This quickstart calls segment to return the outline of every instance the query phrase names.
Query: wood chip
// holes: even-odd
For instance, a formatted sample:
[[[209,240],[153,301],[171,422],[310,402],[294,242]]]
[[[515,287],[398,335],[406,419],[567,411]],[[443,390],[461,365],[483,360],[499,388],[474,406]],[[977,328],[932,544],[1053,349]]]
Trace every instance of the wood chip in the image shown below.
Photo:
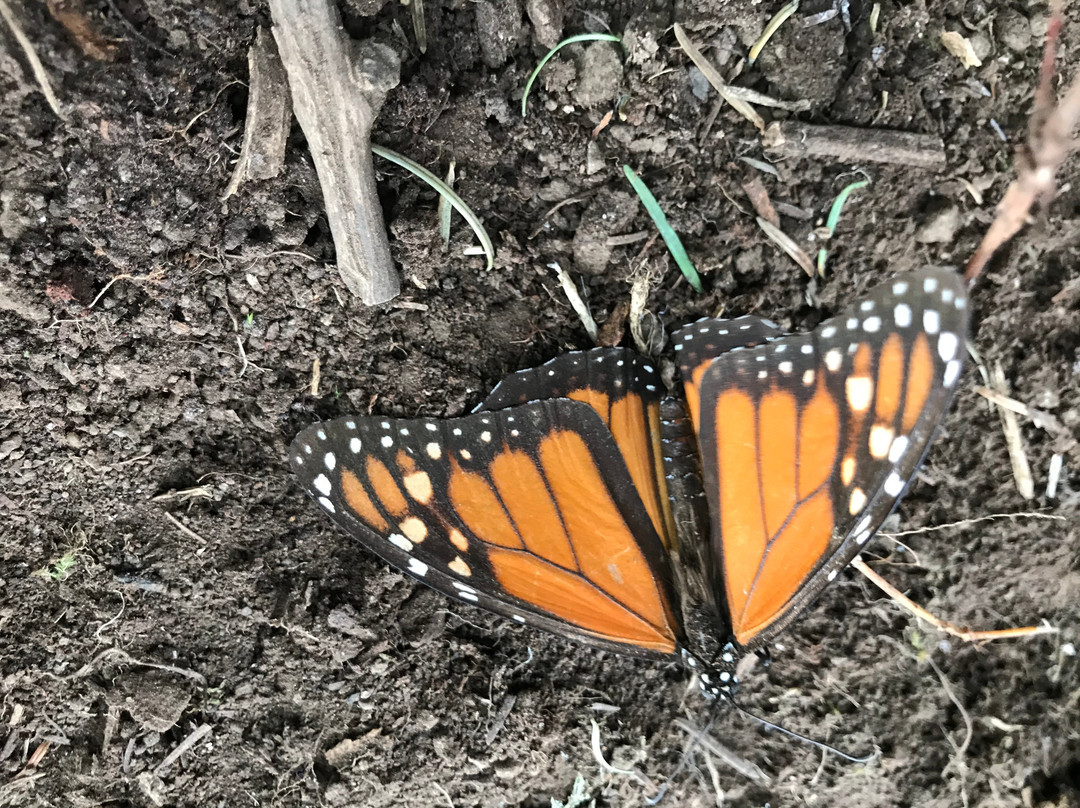
[[[827,158],[840,163],[860,163],[873,162],[907,166],[911,168],[937,170],[945,167],[946,159],[943,141],[935,135],[925,135],[894,130],[824,125],[805,124],[793,121],[771,123],[762,137],[762,146],[771,152],[787,157]]]
[[[235,193],[243,181],[273,178],[279,174],[284,164],[285,148],[292,116],[292,109],[287,78],[274,40],[262,26],[257,31],[255,42],[248,51],[249,89],[243,145],[231,179],[221,199],[227,199]]]
[[[780,224],[779,216],[771,201],[763,182],[758,176],[752,176],[742,183],[742,187],[759,217],[766,220],[779,230]]]
[[[961,34],[953,31],[942,31],[941,38],[942,44],[949,53],[959,59],[965,68],[980,67],[982,63],[976,54],[971,42]]]
[[[755,219],[759,226],[771,240],[787,254],[811,277],[815,277],[815,269],[812,259],[797,243],[776,226],[760,216]]]
[[[1017,491],[1026,499],[1033,499],[1035,494],[1034,482],[1026,455],[1025,447],[1016,412],[998,402],[998,406]],[[1009,387],[1000,364],[996,364],[990,371],[991,387],[1005,397],[1009,397]]]

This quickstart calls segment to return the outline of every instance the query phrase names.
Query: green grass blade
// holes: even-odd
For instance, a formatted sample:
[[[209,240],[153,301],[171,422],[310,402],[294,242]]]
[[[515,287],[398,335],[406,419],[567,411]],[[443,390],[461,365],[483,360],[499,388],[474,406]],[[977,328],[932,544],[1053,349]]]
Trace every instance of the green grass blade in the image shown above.
[[[373,153],[404,168],[427,183],[445,198],[467,221],[480,241],[487,259],[487,269],[493,269],[495,250],[490,237],[477,216],[450,187],[432,172],[410,159],[377,144],[372,144],[371,148]]]
[[[704,293],[699,275],[677,234],[668,222],[667,218],[650,190],[631,168],[624,164],[623,172],[656,225],[663,239],[679,268],[693,289],[699,293]]]
[[[851,193],[869,185],[869,180],[861,180],[851,183],[843,188],[834,201],[827,218],[826,227],[830,237],[834,233],[844,205]],[[823,247],[817,253],[817,270],[819,275],[823,277],[825,272],[825,264],[827,257],[827,249]]]
[[[550,59],[563,47],[570,44],[587,41],[607,41],[621,43],[620,37],[611,34],[593,33],[572,36],[560,42],[546,54],[528,78],[523,95],[521,113],[523,118],[527,116],[527,101],[531,88],[540,72]]]

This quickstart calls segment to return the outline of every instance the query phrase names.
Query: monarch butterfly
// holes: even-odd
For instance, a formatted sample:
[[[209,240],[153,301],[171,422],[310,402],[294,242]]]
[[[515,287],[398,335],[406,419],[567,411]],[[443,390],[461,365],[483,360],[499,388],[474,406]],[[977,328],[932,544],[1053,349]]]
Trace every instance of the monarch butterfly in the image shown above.
[[[674,333],[674,348],[685,397],[667,395],[655,365],[627,348],[600,348],[566,355],[504,379],[473,414],[444,420],[348,417],[309,426],[292,443],[290,463],[306,490],[340,528],[389,563],[452,598],[598,648],[657,660],[679,659],[698,672],[706,695],[731,695],[736,684],[735,663],[740,655],[767,642],[799,615],[868,541],[900,499],[927,451],[961,372],[967,320],[965,287],[955,272],[931,269],[900,276],[809,333],[782,336],[775,325],[758,317],[701,320]]]

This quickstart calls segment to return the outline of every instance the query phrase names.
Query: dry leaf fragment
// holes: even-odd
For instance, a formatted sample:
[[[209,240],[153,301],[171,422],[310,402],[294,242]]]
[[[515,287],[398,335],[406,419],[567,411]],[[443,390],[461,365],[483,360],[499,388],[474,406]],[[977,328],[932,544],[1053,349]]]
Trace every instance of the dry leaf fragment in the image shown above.
[[[965,68],[980,67],[982,63],[976,54],[970,40],[955,31],[943,31],[941,35],[941,41],[946,50],[961,61]]]

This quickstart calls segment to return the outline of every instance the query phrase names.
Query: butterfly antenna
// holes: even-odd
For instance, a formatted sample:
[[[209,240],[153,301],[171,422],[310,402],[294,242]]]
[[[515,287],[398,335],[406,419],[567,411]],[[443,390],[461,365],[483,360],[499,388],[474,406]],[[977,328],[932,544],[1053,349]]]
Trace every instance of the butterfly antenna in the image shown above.
[[[868,763],[877,757],[880,751],[876,749],[864,756],[852,756],[829,744],[811,738],[772,722],[760,716],[750,712],[730,699],[731,705],[737,712],[750,719],[759,723],[769,729],[775,730],[787,735],[803,743],[834,754],[845,760],[855,763]]]

